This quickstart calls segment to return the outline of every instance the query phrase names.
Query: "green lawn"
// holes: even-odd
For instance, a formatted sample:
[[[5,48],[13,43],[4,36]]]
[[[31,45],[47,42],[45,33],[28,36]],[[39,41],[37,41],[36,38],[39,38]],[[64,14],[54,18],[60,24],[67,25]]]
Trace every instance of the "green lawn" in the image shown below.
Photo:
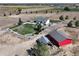
[[[35,32],[34,29],[34,25],[32,24],[23,24],[25,25],[21,25],[17,27],[11,29],[15,30],[14,31],[19,33],[23,35],[28,34]]]

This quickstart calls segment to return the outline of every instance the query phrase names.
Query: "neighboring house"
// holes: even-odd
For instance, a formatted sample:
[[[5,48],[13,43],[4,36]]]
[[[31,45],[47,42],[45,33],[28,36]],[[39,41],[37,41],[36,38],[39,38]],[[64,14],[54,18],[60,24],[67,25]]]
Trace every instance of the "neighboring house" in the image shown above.
[[[72,39],[67,36],[65,32],[54,30],[56,31],[53,31],[47,35],[46,36],[50,41],[50,42],[59,47],[60,46],[69,45],[67,44],[72,44]]]
[[[40,23],[42,25],[49,25],[50,24],[50,20],[46,17],[38,16],[40,17],[36,17],[35,20],[36,23]]]

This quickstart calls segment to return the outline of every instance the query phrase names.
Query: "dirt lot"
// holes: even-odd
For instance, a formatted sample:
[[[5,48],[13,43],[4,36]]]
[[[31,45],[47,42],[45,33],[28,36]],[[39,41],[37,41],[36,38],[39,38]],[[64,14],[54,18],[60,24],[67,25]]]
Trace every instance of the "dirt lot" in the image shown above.
[[[4,55],[9,56],[20,55],[23,56],[21,55],[25,56],[23,55],[28,55],[26,50],[31,48],[35,43],[36,40],[34,39],[28,41],[26,40],[21,39],[16,36],[15,36],[11,33],[5,33],[7,34],[3,34],[1,35],[0,33],[0,57],[1,55],[4,56]]]
[[[19,17],[22,18],[23,21],[27,21],[30,20],[30,21],[34,19],[35,16],[42,16],[51,17],[49,18],[53,20],[54,19],[58,19],[60,15],[64,15],[64,16],[68,15],[70,19],[71,19],[76,16],[76,18],[78,18],[79,20],[79,15],[78,17],[79,13],[79,12],[63,12],[61,13],[57,13],[59,14],[54,13],[50,14],[52,13],[44,14],[39,13],[41,14],[25,14],[15,15],[3,17],[0,17],[0,26],[3,26],[16,23],[17,22]]]
[[[11,35],[11,34],[7,34],[0,37],[0,43],[6,43],[4,44],[0,44],[0,55],[28,55],[26,51],[26,49],[28,49],[33,46],[33,44],[35,40],[25,41]],[[9,27],[12,23],[13,24],[17,22],[19,17],[22,18],[23,21],[27,21],[30,20],[30,21],[34,19],[35,16],[44,16],[51,17],[49,18],[53,20],[54,19],[59,19],[57,18],[61,15],[65,15],[63,16],[68,15],[70,19],[71,19],[76,16],[79,20],[79,12],[61,12],[63,13],[57,13],[59,14],[55,13],[50,14],[52,13],[45,14],[39,13],[41,14],[25,14],[15,15],[3,17],[0,17],[0,27],[5,27],[9,25]],[[15,44],[16,42],[16,46]],[[30,43],[30,44],[29,45],[29,43]]]

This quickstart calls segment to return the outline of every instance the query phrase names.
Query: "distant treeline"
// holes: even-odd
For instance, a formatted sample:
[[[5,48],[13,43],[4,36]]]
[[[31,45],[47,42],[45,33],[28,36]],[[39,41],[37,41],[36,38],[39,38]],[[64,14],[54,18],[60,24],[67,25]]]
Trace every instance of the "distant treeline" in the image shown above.
[[[72,4],[68,3],[0,3],[0,5],[5,5],[5,6],[10,5],[14,6],[12,5],[29,5],[27,6],[34,5],[74,5],[79,3],[70,3]]]

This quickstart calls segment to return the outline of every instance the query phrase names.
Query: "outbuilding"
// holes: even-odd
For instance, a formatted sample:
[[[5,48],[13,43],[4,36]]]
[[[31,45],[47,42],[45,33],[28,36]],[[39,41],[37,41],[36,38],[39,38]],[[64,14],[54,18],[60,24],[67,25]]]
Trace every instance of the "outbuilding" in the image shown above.
[[[67,44],[72,44],[72,40],[69,36],[68,38],[68,34],[67,36],[66,33],[62,31],[59,31],[55,30],[51,32],[47,35],[46,36],[50,41],[50,42],[59,47],[60,46],[69,45]]]
[[[49,39],[47,37],[43,36],[37,40],[41,43],[46,44],[50,43]]]

